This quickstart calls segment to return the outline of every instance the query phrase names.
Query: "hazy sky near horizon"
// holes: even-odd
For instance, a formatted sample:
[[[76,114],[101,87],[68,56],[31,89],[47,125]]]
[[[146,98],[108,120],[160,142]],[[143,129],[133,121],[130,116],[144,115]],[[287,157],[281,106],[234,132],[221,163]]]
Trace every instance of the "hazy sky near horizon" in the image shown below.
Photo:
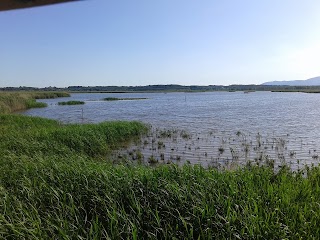
[[[13,86],[27,86],[40,87],[51,86],[62,87],[74,85],[90,86],[171,84],[196,85],[258,84],[268,81],[281,80],[302,80],[320,75],[320,0],[198,0],[134,0],[88,0],[79,2],[21,10],[0,12],[0,87]]]

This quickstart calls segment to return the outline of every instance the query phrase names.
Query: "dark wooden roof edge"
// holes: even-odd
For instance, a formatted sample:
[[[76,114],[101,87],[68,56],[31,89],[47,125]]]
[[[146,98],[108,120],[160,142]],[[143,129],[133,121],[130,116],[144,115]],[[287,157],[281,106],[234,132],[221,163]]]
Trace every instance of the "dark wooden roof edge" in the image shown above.
[[[0,11],[4,11],[18,9],[25,8],[42,6],[47,5],[62,3],[68,2],[81,1],[79,0],[0,0]]]

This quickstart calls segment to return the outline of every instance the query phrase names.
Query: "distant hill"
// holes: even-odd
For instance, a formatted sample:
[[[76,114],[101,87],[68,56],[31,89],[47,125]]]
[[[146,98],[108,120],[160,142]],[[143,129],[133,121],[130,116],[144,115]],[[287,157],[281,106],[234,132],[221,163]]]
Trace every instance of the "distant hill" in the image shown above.
[[[300,80],[282,81],[276,81],[266,82],[260,85],[270,85],[285,86],[283,85],[290,86],[320,86],[320,76],[318,77],[316,77],[305,80]]]

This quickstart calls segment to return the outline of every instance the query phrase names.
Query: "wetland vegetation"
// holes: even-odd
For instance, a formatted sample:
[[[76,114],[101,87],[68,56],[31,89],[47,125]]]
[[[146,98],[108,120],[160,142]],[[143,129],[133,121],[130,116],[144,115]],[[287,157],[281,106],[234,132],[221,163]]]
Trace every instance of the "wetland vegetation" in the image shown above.
[[[317,149],[312,148],[306,153],[300,151],[307,144],[301,140],[296,140],[290,139],[289,135],[280,137],[272,136],[265,136],[259,133],[253,135],[238,131],[232,134],[223,134],[211,131],[204,134],[187,132],[186,130],[154,128],[153,126],[148,133],[139,140],[131,143],[130,146],[113,152],[112,158],[116,161],[118,159],[136,160],[138,154],[140,160],[146,164],[167,164],[173,163],[181,166],[187,163],[196,164],[200,164],[205,167],[209,167],[228,170],[249,164],[260,165],[267,165],[276,171],[284,165],[294,170],[304,169],[305,165],[315,164],[319,164],[318,158],[319,158]]]
[[[123,98],[111,97],[107,97],[102,100],[107,101],[114,101],[129,100],[144,100],[148,98]]]
[[[320,220],[320,167],[310,165],[295,171],[285,164],[276,168],[265,159],[258,161],[248,161],[246,165],[229,168],[204,167],[187,163],[180,166],[171,162],[149,166],[143,162],[145,157],[140,148],[127,154],[133,158],[121,157],[114,161],[111,154],[132,142],[139,142],[147,148],[151,147],[157,151],[169,150],[175,152],[174,147],[166,139],[190,141],[190,145],[186,144],[186,150],[195,151],[198,146],[192,142],[202,141],[200,137],[186,131],[166,130],[157,130],[155,136],[150,133],[149,127],[139,122],[117,121],[94,124],[64,124],[58,121],[36,117],[8,114],[0,114],[0,238],[7,239],[230,239],[238,238],[243,239],[318,239],[320,235],[318,224]],[[250,146],[250,139],[238,130],[233,137],[246,140],[247,145],[242,145],[243,153],[267,146],[262,136],[255,136],[255,140]],[[217,154],[233,153],[226,143],[234,139],[219,139],[219,145],[214,146]],[[274,143],[274,147],[285,147],[285,141],[279,140]],[[148,157],[149,163],[158,161],[155,154]],[[175,163],[179,162],[184,156],[175,156]],[[210,137],[214,138],[214,132],[209,132]],[[167,156],[159,155],[159,161]],[[238,152],[233,148],[234,157]],[[296,153],[288,151],[294,157]]]
[[[35,91],[33,92],[0,92],[0,114],[3,113],[10,113],[27,109],[32,108],[46,107],[47,105],[45,103],[37,102],[36,99],[45,99],[63,97],[69,97],[70,95],[69,93],[63,92],[39,92]]]
[[[83,101],[65,101],[63,102],[58,102],[58,105],[82,105],[86,103]]]

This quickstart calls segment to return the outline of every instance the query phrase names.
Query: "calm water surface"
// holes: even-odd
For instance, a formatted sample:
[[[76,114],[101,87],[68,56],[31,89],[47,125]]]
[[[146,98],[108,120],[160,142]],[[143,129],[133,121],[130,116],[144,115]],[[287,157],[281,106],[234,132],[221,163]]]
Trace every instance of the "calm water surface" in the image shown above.
[[[65,123],[98,122],[113,120],[138,120],[152,125],[152,131],[142,143],[134,145],[130,148],[117,153],[120,157],[126,150],[129,156],[133,158],[136,151],[142,152],[146,161],[152,156],[159,161],[163,161],[200,163],[206,165],[229,164],[250,159],[258,161],[262,159],[274,159],[279,165],[283,160],[297,168],[302,164],[319,163],[318,150],[320,151],[320,103],[320,94],[291,93],[254,92],[247,94],[240,92],[212,92],[208,93],[127,93],[123,94],[97,93],[90,93],[72,94],[70,98],[39,100],[48,103],[48,107],[43,109],[31,109],[22,114],[56,119]],[[58,106],[58,101],[78,100],[85,101],[85,105],[71,106]],[[145,100],[117,101],[101,101],[106,97],[131,98],[149,98]],[[172,130],[172,134],[163,134],[165,130]]]

